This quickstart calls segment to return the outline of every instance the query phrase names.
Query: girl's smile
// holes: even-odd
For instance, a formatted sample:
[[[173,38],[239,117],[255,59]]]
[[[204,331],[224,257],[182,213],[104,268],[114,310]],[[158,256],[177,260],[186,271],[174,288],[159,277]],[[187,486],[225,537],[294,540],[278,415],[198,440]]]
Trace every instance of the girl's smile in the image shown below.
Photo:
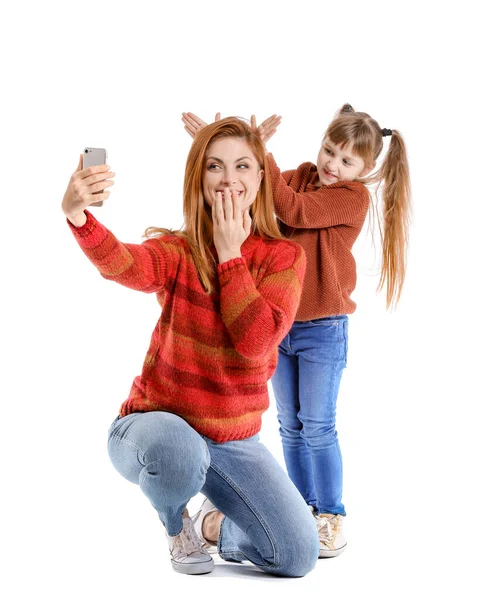
[[[372,169],[367,169],[363,159],[353,152],[347,147],[343,148],[339,145],[335,145],[326,137],[323,142],[317,160],[317,169],[319,180],[318,186],[330,185],[339,181],[352,181],[359,177],[368,173]]]

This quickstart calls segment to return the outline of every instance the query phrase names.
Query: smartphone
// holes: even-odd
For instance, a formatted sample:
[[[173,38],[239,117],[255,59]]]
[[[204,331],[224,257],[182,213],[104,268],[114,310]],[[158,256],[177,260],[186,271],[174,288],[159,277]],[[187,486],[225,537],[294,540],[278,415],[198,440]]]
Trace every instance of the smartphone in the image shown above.
[[[91,166],[95,166],[107,163],[107,153],[106,149],[101,148],[97,148],[85,147],[83,154],[83,169]],[[103,205],[103,201],[90,204],[90,206],[95,206],[99,207]],[[104,191],[103,190],[95,192],[96,195]]]

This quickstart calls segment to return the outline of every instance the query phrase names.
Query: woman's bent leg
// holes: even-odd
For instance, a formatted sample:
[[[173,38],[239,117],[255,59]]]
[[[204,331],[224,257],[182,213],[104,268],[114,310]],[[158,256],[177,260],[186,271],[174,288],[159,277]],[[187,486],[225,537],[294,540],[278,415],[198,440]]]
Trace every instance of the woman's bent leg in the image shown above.
[[[134,413],[115,420],[109,430],[108,451],[112,463],[119,473],[132,482],[138,484],[158,513],[170,536],[176,536],[181,532],[183,524],[182,513],[188,501],[200,491],[204,483],[207,470],[210,463],[210,458],[206,442],[186,421],[171,413],[158,411],[143,413]]]
[[[202,491],[225,516],[222,522],[218,548],[220,556],[225,560],[236,561],[248,560],[267,572],[278,575],[298,577],[307,574],[315,566],[319,553],[319,543],[315,520],[302,497],[274,457],[259,441],[259,435],[248,439],[220,444],[207,441],[212,461]]]

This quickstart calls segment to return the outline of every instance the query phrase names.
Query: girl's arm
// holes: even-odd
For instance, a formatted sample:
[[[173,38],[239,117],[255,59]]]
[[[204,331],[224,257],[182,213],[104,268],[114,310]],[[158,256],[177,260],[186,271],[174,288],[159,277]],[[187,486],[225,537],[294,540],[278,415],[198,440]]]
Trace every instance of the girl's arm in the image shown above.
[[[97,268],[103,277],[121,284],[132,289],[145,292],[156,292],[162,289],[174,274],[180,259],[180,249],[167,238],[155,238],[147,240],[141,244],[126,244],[119,241],[110,231],[97,221],[91,213],[85,211],[86,220],[83,226],[78,227],[68,221],[69,226],[81,248],[89,259]]]
[[[271,175],[274,202],[276,215],[285,224],[294,228],[324,228],[345,224],[349,225],[360,222],[365,218],[369,204],[369,194],[366,188],[362,183],[353,181],[339,182],[331,186],[307,192],[297,192],[288,185],[296,172],[290,171],[282,174],[271,153],[268,156],[268,164]]]
[[[221,313],[227,329],[231,336],[235,350],[248,359],[259,359],[265,357],[280,344],[292,325],[299,303],[306,265],[304,250],[297,243],[280,241],[272,251],[266,273],[257,287],[248,269],[244,258],[235,258],[218,265],[218,272],[220,283],[220,295]]]

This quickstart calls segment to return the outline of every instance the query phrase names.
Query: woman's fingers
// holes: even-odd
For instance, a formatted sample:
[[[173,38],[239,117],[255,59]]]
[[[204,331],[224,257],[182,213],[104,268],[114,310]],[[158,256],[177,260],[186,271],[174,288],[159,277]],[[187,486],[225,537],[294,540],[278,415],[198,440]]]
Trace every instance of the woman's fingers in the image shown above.
[[[221,192],[217,192],[215,200],[212,204],[212,216],[213,220],[217,219],[218,224],[222,227],[226,224],[231,224],[232,220],[236,222],[236,225],[243,226],[243,212],[241,208],[240,196],[236,190],[230,190],[229,188],[225,188],[223,193]]]
[[[217,114],[216,112],[215,118],[215,122],[219,121],[220,119],[221,121],[221,114],[219,111]]]
[[[213,208],[215,207],[214,211],[217,225],[221,226],[224,220],[224,216],[222,196],[222,192],[217,192],[215,199],[213,203]]]
[[[91,185],[88,185],[88,193],[94,194],[103,190],[113,185],[114,185],[115,182],[111,180],[107,180],[105,181],[100,181]]]
[[[110,193],[108,190],[101,193],[91,194],[86,198],[86,205],[88,206],[95,203],[100,202],[106,201],[109,197]]]
[[[246,237],[250,236],[252,220],[250,215],[249,210],[246,210],[243,215],[243,220],[242,224],[245,231]]]
[[[235,189],[232,193],[233,201],[234,219],[237,225],[243,227],[243,215],[242,204],[247,201],[245,195],[241,197]]]
[[[224,219],[229,221],[233,219],[234,217],[233,197],[231,192],[229,188],[224,188],[224,203],[223,201],[224,208]]]
[[[211,207],[212,221],[214,226],[215,226],[219,223],[217,223],[216,210],[216,203],[215,199],[212,203]]]
[[[88,204],[95,201],[99,194],[115,183],[112,179],[116,173],[109,171],[110,167],[106,165],[100,165],[88,168],[78,173],[73,182],[72,188],[76,200]],[[87,177],[84,174],[89,173]],[[110,192],[107,191],[107,197]]]
[[[85,178],[84,183],[87,185],[91,185],[97,182],[104,181],[110,179],[112,179],[115,175],[115,173],[110,171],[105,171],[107,172],[96,173],[98,174],[93,174]]]
[[[100,165],[88,167],[79,172],[77,171],[73,174],[80,179],[84,179],[92,175],[99,174],[107,174],[110,170],[110,166],[105,164]]]

